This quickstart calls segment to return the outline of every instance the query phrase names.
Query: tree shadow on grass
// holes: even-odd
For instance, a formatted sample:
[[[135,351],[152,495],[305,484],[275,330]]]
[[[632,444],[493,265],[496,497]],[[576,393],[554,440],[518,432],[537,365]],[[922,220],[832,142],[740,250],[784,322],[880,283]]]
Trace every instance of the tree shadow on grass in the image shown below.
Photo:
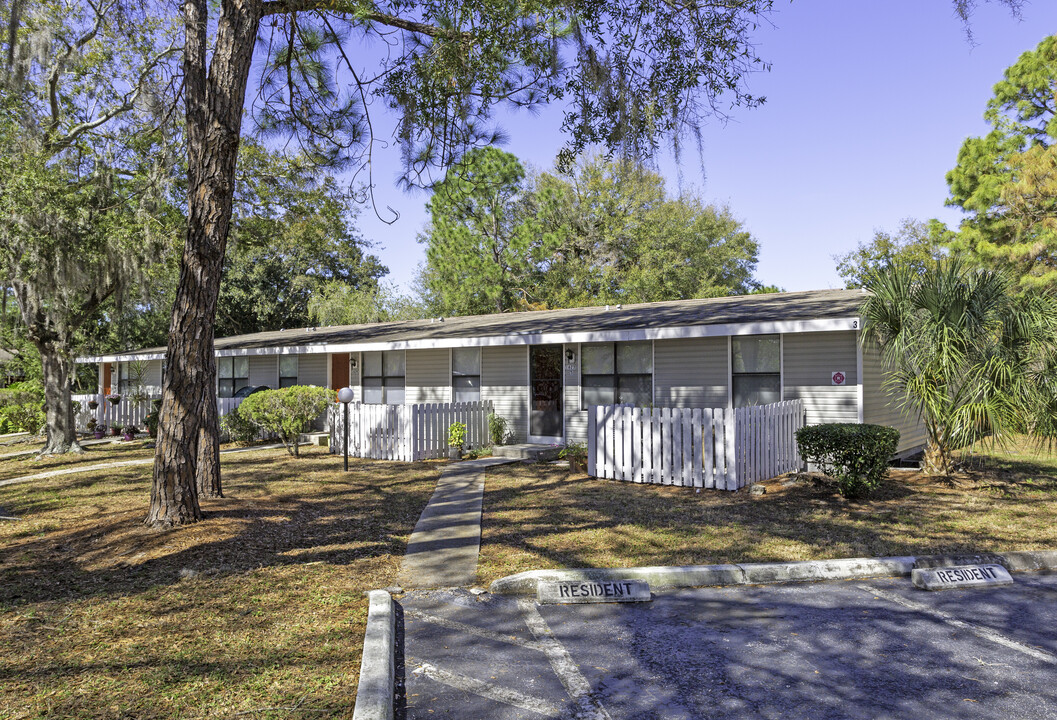
[[[566,475],[564,471],[546,466],[493,469],[486,484],[481,571],[485,580],[523,570],[551,567],[614,567],[751,562],[1010,550],[1025,545],[1051,546],[1057,542],[1057,507],[1032,502],[1032,498],[1002,497],[985,490],[971,492],[950,488],[911,485],[898,477],[885,482],[870,499],[859,502],[844,500],[830,489],[803,482],[787,487],[772,482],[766,495],[644,485]]]
[[[177,581],[187,576],[237,574],[263,567],[315,563],[348,565],[364,559],[385,556],[402,557],[407,538],[434,489],[438,472],[435,465],[357,462],[348,474],[340,473],[340,459],[319,452],[297,460],[276,454],[264,460],[224,466],[227,498],[202,501],[206,521],[162,533],[144,527],[150,470],[135,466],[117,468],[102,478],[96,475],[50,478],[39,487],[9,486],[11,508],[22,516],[21,527],[12,531],[0,552],[0,604],[35,602],[100,594],[117,595]]]

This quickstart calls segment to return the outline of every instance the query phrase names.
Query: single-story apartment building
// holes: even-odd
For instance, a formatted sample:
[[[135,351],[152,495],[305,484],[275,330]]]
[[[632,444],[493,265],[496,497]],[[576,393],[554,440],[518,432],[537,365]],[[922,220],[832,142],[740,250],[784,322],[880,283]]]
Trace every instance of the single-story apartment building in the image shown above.
[[[435,403],[486,400],[507,420],[514,439],[520,442],[560,443],[586,441],[588,405],[623,403],[646,407],[738,407],[799,398],[803,400],[807,423],[862,422],[889,425],[901,430],[900,453],[924,446],[924,431],[918,419],[905,417],[892,397],[882,389],[882,370],[878,350],[860,344],[862,290],[825,290],[509,313],[344,326],[289,329],[216,339],[219,397],[230,397],[244,386],[312,384],[335,389],[351,385],[359,402],[392,404]],[[99,393],[127,391],[131,371],[146,368],[142,382],[151,393],[160,393],[165,348],[154,348],[78,359],[82,363],[99,363]]]

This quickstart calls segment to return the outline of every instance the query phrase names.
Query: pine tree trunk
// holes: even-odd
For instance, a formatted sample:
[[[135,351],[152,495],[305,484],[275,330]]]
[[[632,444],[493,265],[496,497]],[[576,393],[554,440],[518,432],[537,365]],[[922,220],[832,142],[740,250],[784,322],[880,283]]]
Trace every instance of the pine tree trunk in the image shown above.
[[[219,486],[219,455],[215,452],[199,452],[201,436],[217,436],[215,401],[211,413],[201,411],[202,400],[216,384],[213,327],[231,215],[236,164],[246,87],[261,11],[260,0],[224,0],[208,75],[206,70],[208,11],[207,0],[185,0],[184,92],[186,107],[189,168],[188,199],[188,225],[171,323],[149,513],[145,523],[155,527],[169,527],[201,520],[196,471],[212,486],[214,476]]]
[[[200,429],[199,438],[197,482],[199,497],[223,498],[219,459],[219,434],[217,402],[215,385],[209,384],[202,400],[201,417],[202,424]],[[213,368],[211,372],[215,375],[215,359],[211,357]]]
[[[73,361],[57,344],[41,343],[36,346],[41,354],[44,390],[45,388],[46,443],[40,455],[52,455],[84,451],[77,440],[71,393],[71,373],[73,369]]]

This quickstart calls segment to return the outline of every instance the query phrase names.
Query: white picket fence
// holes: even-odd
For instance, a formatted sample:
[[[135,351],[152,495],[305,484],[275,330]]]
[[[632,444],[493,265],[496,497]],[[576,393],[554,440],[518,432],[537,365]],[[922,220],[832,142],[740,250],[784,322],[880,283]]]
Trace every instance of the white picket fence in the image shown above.
[[[793,400],[758,406],[735,409],[735,447],[736,475],[739,487],[762,481],[790,471],[802,469],[803,464],[796,447],[796,431],[804,426],[804,413],[802,400]]]
[[[117,405],[112,405],[103,394],[88,394],[84,395],[73,395],[72,399],[81,403],[81,409],[75,419],[77,431],[86,432],[89,419],[95,417],[97,424],[120,428],[127,425],[136,425],[141,431],[145,430],[144,418],[151,412],[151,400],[136,404],[123,397]],[[223,416],[237,408],[244,398],[217,398],[219,416]],[[90,409],[88,403],[93,400],[99,404],[95,410]]]
[[[478,402],[393,405],[349,403],[348,449],[350,456],[383,460],[415,461],[446,456],[448,449],[448,434],[450,425],[455,422],[466,423],[466,449],[488,446],[488,416],[492,411],[492,402]],[[344,435],[343,410],[341,403],[336,403],[327,410],[331,452],[340,454]]]
[[[677,408],[646,409],[615,405],[590,407],[588,419],[588,475],[642,483],[731,490],[801,467],[796,450],[795,432],[803,423],[802,401],[793,400],[752,408],[727,409]]]

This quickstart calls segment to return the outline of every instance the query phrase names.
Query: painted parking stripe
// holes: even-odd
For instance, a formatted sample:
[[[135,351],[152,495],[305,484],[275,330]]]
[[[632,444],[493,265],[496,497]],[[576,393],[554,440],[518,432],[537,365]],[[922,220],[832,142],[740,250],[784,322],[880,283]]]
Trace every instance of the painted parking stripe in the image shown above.
[[[612,720],[610,716],[566,649],[554,636],[546,622],[536,607],[535,601],[524,598],[518,598],[518,605],[528,627],[540,645],[552,668],[576,705],[578,711],[575,716],[584,720]]]
[[[859,589],[908,608],[937,618],[953,626],[970,631],[980,637],[1034,658],[1052,664],[1057,664],[1057,657],[1045,651],[1025,645],[989,628],[974,625],[961,620],[943,611],[918,602],[906,599],[896,594],[876,588],[863,585],[858,585]]]
[[[462,691],[471,693],[490,700],[534,712],[546,717],[555,718],[561,717],[561,708],[544,699],[527,695],[511,689],[489,683],[454,672],[442,669],[429,663],[421,663],[413,658],[408,658],[410,664],[419,665],[415,673],[421,672],[434,681]]]
[[[538,641],[524,640],[515,636],[501,634],[496,632],[411,609],[405,611],[405,616],[460,632],[496,642],[518,646],[540,652],[545,652],[542,646]]]

